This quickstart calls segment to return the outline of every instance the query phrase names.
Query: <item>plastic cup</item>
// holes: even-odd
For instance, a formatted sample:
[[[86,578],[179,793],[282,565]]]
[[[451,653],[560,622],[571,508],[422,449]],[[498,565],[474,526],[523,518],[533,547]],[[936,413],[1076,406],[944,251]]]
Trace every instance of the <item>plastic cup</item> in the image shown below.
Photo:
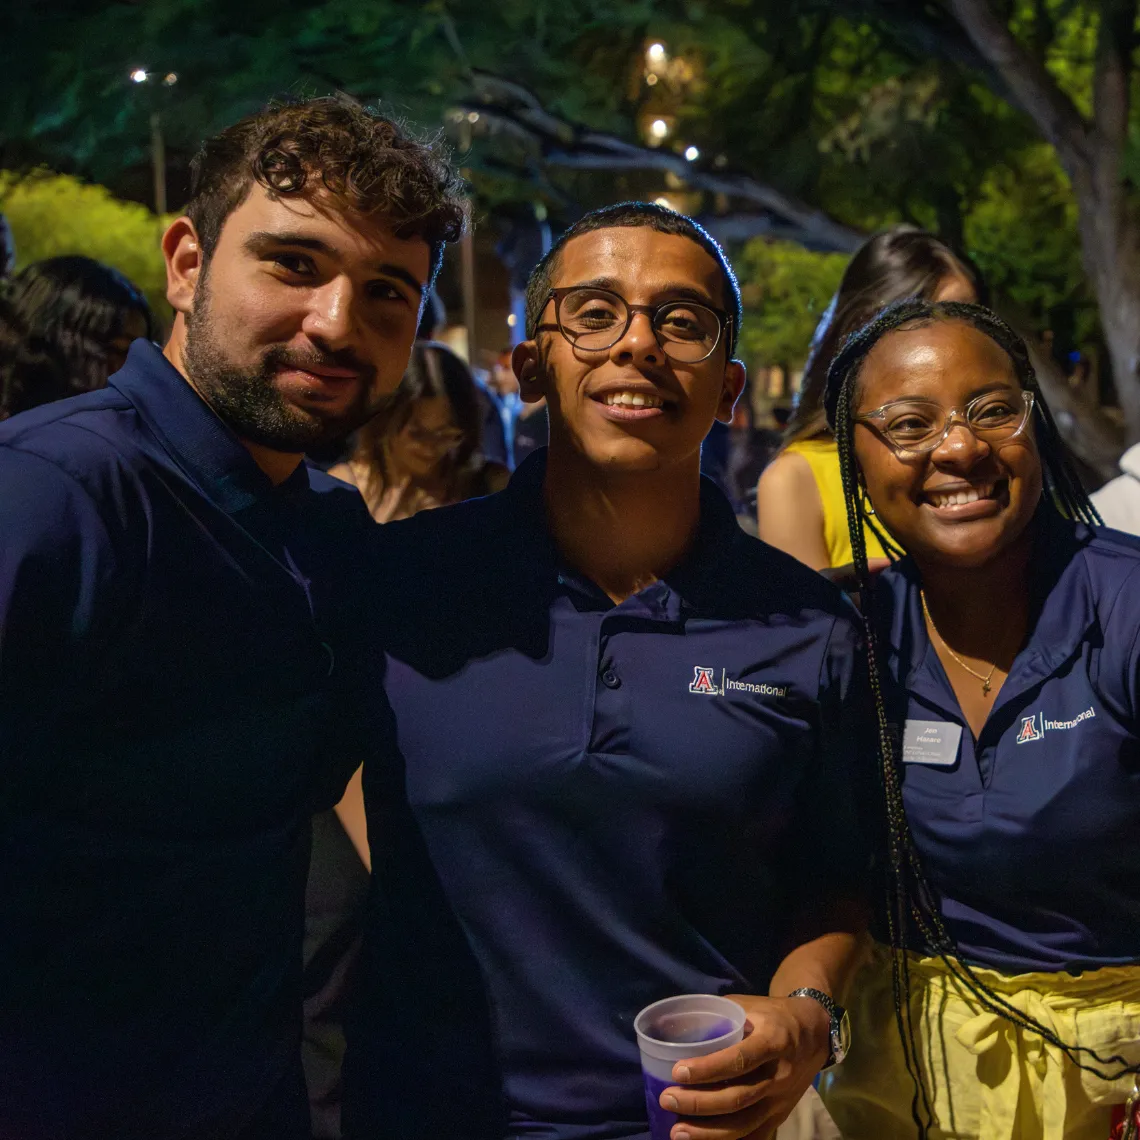
[[[676,1084],[671,1075],[673,1067],[678,1061],[710,1054],[742,1041],[746,1015],[742,1007],[733,1001],[714,995],[690,994],[663,999],[644,1008],[635,1018],[634,1026],[639,1044],[650,1130],[652,1140],[669,1140],[671,1129],[678,1119],[677,1115],[662,1108],[658,1100],[664,1089]]]

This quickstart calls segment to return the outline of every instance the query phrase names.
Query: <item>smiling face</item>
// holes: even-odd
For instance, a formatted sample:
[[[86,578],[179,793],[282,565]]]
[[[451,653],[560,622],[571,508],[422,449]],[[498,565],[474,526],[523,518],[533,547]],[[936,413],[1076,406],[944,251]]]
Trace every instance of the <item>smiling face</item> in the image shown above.
[[[707,359],[693,364],[673,360],[662,349],[647,313],[635,313],[624,336],[606,350],[588,350],[570,343],[555,327],[555,302],[548,301],[540,318],[537,339],[517,347],[514,362],[525,399],[548,398],[551,448],[572,448],[597,467],[613,471],[654,471],[688,461],[699,463],[700,445],[716,418],[727,422],[745,381],[744,366],[728,358],[727,334]],[[687,237],[659,232],[647,226],[621,226],[587,232],[570,240],[561,252],[552,284],[555,288],[589,285],[618,294],[632,305],[659,306],[671,301],[697,301],[720,310],[726,306],[720,265],[701,246]]]
[[[982,441],[957,418],[947,436],[934,450],[919,456],[901,458],[872,426],[861,423],[855,427],[855,452],[876,516],[919,563],[968,568],[982,567],[1025,537],[1042,493],[1043,476],[1031,422],[1017,436],[993,443]],[[1011,357],[984,333],[960,321],[937,321],[923,327],[896,330],[885,335],[869,353],[860,373],[855,410],[861,416],[899,399],[922,399],[947,414],[984,395],[988,415],[1023,406],[1022,390]]]
[[[240,438],[281,452],[297,452],[344,436],[368,420],[398,384],[407,363],[430,270],[431,252],[423,238],[399,239],[381,220],[347,215],[324,196],[289,198],[272,195],[255,183],[246,199],[227,217],[210,260],[195,272],[192,266],[197,237],[186,218],[175,223],[164,242],[171,268],[171,300],[185,322],[181,361],[191,383]]]

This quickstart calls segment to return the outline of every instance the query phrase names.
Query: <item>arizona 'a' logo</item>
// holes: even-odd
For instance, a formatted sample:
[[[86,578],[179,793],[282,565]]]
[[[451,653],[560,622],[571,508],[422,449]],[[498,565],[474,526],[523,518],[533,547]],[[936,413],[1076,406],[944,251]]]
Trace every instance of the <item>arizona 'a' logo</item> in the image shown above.
[[[1017,738],[1017,744],[1043,739],[1044,731],[1042,720],[1043,713],[1037,713],[1030,716],[1022,718],[1022,723]]]
[[[720,690],[713,680],[714,668],[696,666],[694,670],[694,677],[689,687],[689,692],[694,693],[714,696],[719,694]]]

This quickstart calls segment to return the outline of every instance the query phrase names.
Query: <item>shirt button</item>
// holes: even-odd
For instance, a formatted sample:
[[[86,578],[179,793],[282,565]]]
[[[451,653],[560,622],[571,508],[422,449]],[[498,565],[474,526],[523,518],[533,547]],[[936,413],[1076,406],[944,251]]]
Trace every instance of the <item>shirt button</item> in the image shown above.
[[[606,686],[611,689],[615,689],[619,688],[621,684],[621,680],[612,668],[606,668],[601,675],[601,679]]]

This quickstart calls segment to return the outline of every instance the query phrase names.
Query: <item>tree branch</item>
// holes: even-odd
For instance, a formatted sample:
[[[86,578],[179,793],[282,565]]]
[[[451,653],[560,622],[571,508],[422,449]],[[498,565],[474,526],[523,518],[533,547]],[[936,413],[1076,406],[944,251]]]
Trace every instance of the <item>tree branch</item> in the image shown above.
[[[1017,102],[1035,121],[1047,141],[1053,145],[1070,175],[1090,164],[1090,153],[1088,125],[1070,99],[1060,88],[1041,62],[1036,59],[1021,45],[1005,23],[997,17],[988,0],[949,0],[951,10],[978,50],[1003,76]]]
[[[1136,0],[1103,0],[1098,38],[1093,88],[1094,122],[1097,135],[1117,153],[1127,140],[1130,108],[1131,62],[1135,42]]]

